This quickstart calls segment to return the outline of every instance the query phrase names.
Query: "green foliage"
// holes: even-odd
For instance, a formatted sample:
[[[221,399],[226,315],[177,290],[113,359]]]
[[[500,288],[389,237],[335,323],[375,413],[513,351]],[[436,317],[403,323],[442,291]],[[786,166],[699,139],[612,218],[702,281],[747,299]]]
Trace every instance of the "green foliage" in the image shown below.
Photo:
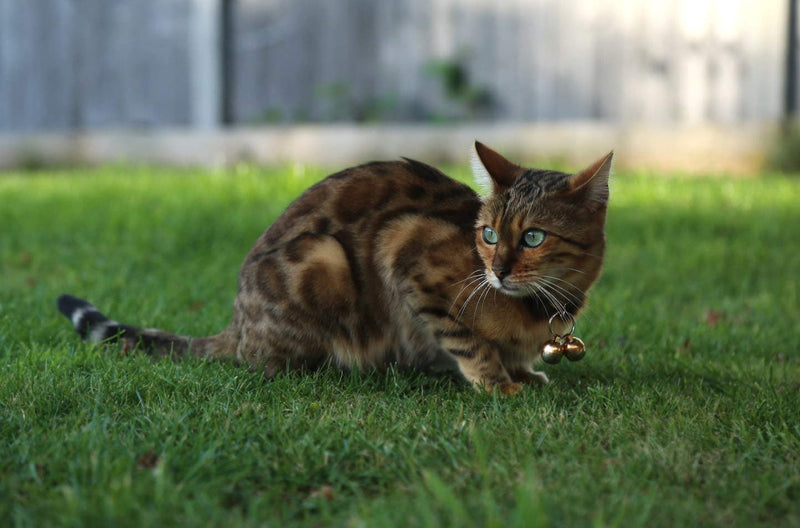
[[[390,119],[398,105],[398,99],[396,94],[391,93],[379,95],[370,95],[357,97],[352,93],[350,85],[345,82],[336,82],[334,83],[322,84],[315,87],[315,101],[320,113],[317,118],[325,122],[347,121],[364,122],[378,122]]]
[[[462,53],[453,58],[429,61],[426,65],[425,72],[429,75],[439,80],[446,99],[455,105],[455,110],[449,110],[456,113],[447,116],[451,119],[473,119],[485,117],[494,109],[496,102],[490,90],[484,86],[476,85],[472,80],[467,66],[468,54]]]
[[[577,327],[590,349],[581,363],[546,366],[552,384],[507,399],[478,394],[456,380],[402,372],[346,374],[330,370],[263,382],[257,374],[228,364],[157,361],[138,356],[125,357],[80,343],[53,303],[62,291],[84,296],[120,320],[194,334],[210,334],[227,325],[238,267],[254,240],[294,197],[324,173],[299,166],[273,171],[243,166],[227,171],[190,171],[126,167],[0,175],[0,263],[0,526],[434,526],[787,526],[800,524],[800,311],[797,271],[800,267],[800,180],[777,176],[746,180],[663,178],[642,174],[618,174],[612,193],[607,266]],[[451,171],[466,179],[466,169]]]

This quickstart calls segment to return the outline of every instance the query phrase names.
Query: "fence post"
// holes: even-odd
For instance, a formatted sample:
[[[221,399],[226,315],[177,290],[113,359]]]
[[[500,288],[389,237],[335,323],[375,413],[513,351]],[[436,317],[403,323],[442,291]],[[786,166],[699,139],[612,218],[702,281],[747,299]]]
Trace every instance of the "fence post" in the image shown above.
[[[797,46],[798,42],[797,29],[797,17],[798,13],[797,9],[798,5],[797,0],[788,0],[788,17],[787,40],[784,92],[784,127],[787,128],[796,117],[797,113]]]
[[[220,0],[193,0],[193,13],[190,32],[189,54],[190,58],[190,89],[191,127],[202,129],[211,129],[219,126],[221,119],[220,97],[221,93],[220,81],[222,73],[220,47]]]
[[[220,47],[219,51],[221,63],[220,74],[220,85],[221,89],[220,102],[221,122],[225,125],[232,125],[235,119],[234,114],[235,65],[235,8],[236,0],[222,0],[220,16]]]

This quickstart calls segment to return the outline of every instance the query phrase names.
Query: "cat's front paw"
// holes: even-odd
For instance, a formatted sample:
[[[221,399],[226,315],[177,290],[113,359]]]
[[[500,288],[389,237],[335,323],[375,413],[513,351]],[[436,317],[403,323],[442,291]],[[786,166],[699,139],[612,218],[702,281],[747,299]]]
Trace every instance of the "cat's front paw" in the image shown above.
[[[501,394],[508,396],[514,395],[518,393],[523,389],[523,385],[521,383],[511,382],[502,382],[494,387],[496,391],[499,390]]]
[[[528,385],[541,386],[549,383],[549,379],[545,373],[540,371],[526,370],[522,370],[518,371],[514,371],[510,373],[512,379],[516,382]]]
[[[486,394],[492,394],[494,393],[505,396],[511,396],[516,394],[523,390],[523,384],[511,381],[505,381],[485,382],[474,383],[474,388],[479,392]]]

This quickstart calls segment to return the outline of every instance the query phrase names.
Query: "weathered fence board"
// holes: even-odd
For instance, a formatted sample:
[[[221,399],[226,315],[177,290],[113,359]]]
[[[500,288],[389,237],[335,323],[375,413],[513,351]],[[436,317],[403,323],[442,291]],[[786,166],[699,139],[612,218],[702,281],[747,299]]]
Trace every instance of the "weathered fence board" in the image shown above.
[[[236,123],[387,120],[432,121],[472,118],[519,121],[604,120],[620,123],[693,124],[775,120],[780,116],[787,0],[238,0],[235,7],[233,109]],[[213,0],[0,0],[0,131],[126,127],[189,126],[208,123],[215,90],[200,90],[214,83],[214,55],[198,61],[198,52],[213,54],[215,46],[202,45],[201,13]],[[442,79],[459,75],[458,67],[469,79],[444,90]]]
[[[123,126],[131,127],[189,123],[188,31],[193,0],[0,0],[0,130],[66,129]]]

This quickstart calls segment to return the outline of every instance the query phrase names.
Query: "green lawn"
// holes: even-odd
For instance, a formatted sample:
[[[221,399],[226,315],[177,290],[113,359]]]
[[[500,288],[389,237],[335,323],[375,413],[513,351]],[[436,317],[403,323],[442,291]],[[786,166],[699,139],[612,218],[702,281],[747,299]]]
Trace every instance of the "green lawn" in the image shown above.
[[[800,526],[800,178],[774,176],[752,179],[661,177],[642,174],[618,173],[612,189],[607,264],[577,329],[590,348],[584,361],[545,367],[552,384],[506,399],[479,394],[454,381],[404,373],[345,375],[330,371],[263,382],[258,375],[227,364],[153,362],[143,357],[122,357],[83,345],[54,306],[60,292],[84,296],[118,320],[193,334],[210,334],[228,323],[238,267],[254,240],[293,198],[324,173],[299,167],[271,171],[247,167],[215,172],[126,167],[0,174],[0,526],[424,526]]]

